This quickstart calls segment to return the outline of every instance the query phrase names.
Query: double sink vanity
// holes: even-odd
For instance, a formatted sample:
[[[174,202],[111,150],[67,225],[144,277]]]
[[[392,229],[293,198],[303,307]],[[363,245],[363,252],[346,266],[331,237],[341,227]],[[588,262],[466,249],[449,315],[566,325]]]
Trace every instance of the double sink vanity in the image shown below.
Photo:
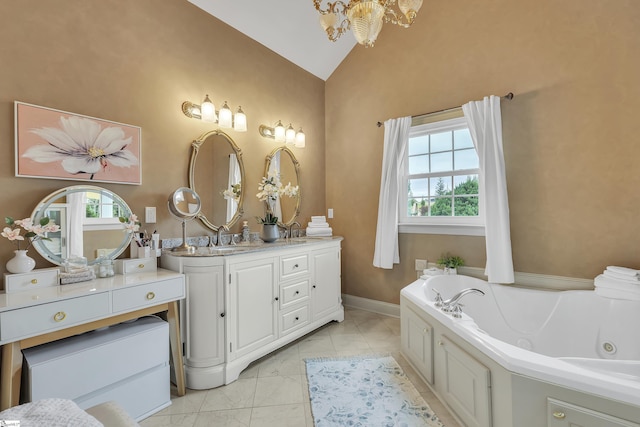
[[[242,370],[255,360],[277,349],[331,321],[341,321],[345,318],[341,300],[340,257],[341,237],[329,238],[304,238],[282,239],[272,243],[199,248],[192,252],[163,252],[161,263],[163,268],[182,273],[186,276],[186,297],[181,306],[181,321],[183,329],[186,387],[194,389],[208,389],[235,381]]]

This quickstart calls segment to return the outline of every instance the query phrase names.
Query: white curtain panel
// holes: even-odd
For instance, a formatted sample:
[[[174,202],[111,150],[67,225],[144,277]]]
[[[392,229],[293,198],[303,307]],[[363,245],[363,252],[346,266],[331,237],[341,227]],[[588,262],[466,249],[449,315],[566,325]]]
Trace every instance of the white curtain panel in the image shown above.
[[[381,181],[374,256],[373,265],[379,268],[392,269],[394,263],[399,264],[398,233],[398,206],[400,186],[400,180],[402,175],[408,142],[409,132],[412,120],[410,116],[396,119],[390,119],[384,122],[384,143]]]
[[[80,256],[78,257],[84,256],[83,229],[84,221],[82,220],[86,217],[85,206],[86,192],[76,192],[68,194],[67,199],[69,208],[68,213],[69,222],[68,235],[68,239],[69,257]]]
[[[472,101],[462,106],[472,139],[478,154],[480,165],[481,184],[484,190],[484,202],[482,206],[485,222],[485,232],[487,261],[485,271],[489,282],[498,283],[514,283],[514,276],[510,232],[509,210],[503,149],[500,98],[492,95],[480,101]]]
[[[229,154],[229,169],[228,184],[227,188],[231,189],[233,185],[234,185],[241,181],[240,170],[236,154]],[[238,202],[232,198],[227,198],[226,215],[226,222],[228,222],[232,219],[235,214],[237,210]]]

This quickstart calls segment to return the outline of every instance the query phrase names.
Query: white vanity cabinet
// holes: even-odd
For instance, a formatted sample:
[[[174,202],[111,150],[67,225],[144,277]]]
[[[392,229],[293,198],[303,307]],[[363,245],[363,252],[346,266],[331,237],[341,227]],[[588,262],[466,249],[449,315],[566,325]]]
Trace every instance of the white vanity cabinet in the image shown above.
[[[408,358],[418,369],[428,383],[432,385],[434,381],[433,374],[433,327],[419,316],[412,308],[407,308],[401,312],[401,344],[404,356]]]
[[[187,387],[194,389],[208,389],[233,382],[250,363],[331,321],[344,321],[344,311],[341,300],[340,257],[340,238],[289,242],[284,240],[271,244],[260,245],[234,253],[233,249],[223,255],[209,256],[185,255],[167,252],[162,255],[162,267],[186,274],[187,294],[181,315],[184,326],[185,370]]]
[[[229,257],[228,268],[230,281],[229,286],[229,315],[228,319],[229,343],[229,360],[235,359],[258,349],[274,341],[278,336],[277,320],[279,299],[276,278],[276,265],[275,258],[270,257],[238,262]],[[246,259],[245,255],[241,259]]]

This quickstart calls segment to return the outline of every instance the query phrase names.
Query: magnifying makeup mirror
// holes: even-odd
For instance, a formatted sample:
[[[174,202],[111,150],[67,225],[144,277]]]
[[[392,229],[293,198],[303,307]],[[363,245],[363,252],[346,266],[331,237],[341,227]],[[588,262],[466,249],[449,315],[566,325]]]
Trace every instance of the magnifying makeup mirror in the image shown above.
[[[173,216],[182,221],[182,235],[183,240],[182,245],[172,248],[172,251],[179,252],[179,251],[190,252],[195,248],[187,244],[186,231],[186,222],[195,218],[200,213],[201,207],[201,201],[199,196],[194,190],[184,187],[180,187],[171,194],[168,200],[168,210]]]

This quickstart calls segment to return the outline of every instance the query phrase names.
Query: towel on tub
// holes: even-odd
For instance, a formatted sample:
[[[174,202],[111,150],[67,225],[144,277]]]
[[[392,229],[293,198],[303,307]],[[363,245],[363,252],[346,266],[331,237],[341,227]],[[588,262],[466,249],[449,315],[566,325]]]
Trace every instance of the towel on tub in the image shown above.
[[[607,298],[640,301],[640,286],[620,280],[607,277],[603,274],[601,274],[594,279],[595,290],[596,294]]]
[[[630,276],[614,272],[609,270],[605,270],[603,273],[603,276],[613,279],[622,281],[626,283],[638,285],[640,285],[640,277],[638,277]]]
[[[637,270],[625,267],[617,266],[607,266],[605,271],[608,271],[617,274],[623,275],[629,278],[640,278],[640,270]]]

